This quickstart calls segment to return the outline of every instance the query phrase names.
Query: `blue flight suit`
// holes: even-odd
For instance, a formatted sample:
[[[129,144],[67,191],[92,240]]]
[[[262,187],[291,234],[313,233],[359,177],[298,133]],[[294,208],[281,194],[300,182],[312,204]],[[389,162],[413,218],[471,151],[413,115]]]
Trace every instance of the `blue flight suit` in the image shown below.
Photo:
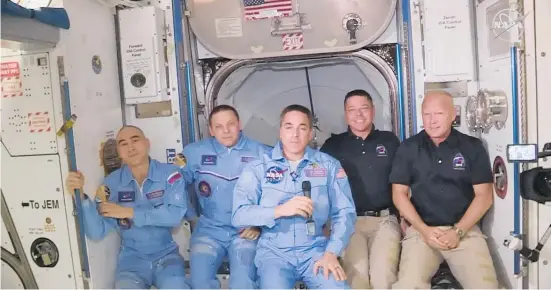
[[[107,218],[100,216],[95,202],[87,198],[83,200],[83,209],[86,235],[93,240],[102,240],[110,231],[117,230],[121,236],[121,246],[116,273],[115,289],[148,289],[153,285],[160,289],[190,289],[185,274],[184,260],[179,253],[177,244],[173,239],[172,230],[182,222],[187,209],[187,194],[185,181],[178,168],[170,164],[163,164],[151,158],[148,175],[141,187],[134,178],[129,167],[125,165],[112,173],[105,178],[104,185],[110,189],[109,202],[123,206],[134,208],[134,216],[129,223],[122,219]]]
[[[245,289],[257,288],[256,279],[256,269],[253,264],[257,241],[246,240],[239,237],[240,229],[231,226],[232,196],[235,184],[244,167],[247,163],[259,158],[262,153],[272,148],[248,138],[240,133],[238,143],[231,149],[221,144],[214,137],[190,144],[184,148],[183,153],[187,160],[187,164],[183,169],[184,176],[187,182],[194,185],[201,211],[201,215],[193,231],[191,239],[191,253],[190,260],[192,288],[221,288],[216,275],[224,257],[228,257],[230,268],[230,275],[229,288],[234,289],[240,288]],[[185,217],[196,216],[195,212],[190,211]]]
[[[271,153],[263,155],[261,159],[250,163],[244,170],[235,188],[234,195],[232,223],[237,227],[261,226],[262,230],[258,245],[255,261],[258,271],[260,288],[292,289],[297,281],[301,279],[309,289],[319,288],[348,289],[347,281],[336,281],[332,273],[327,280],[320,269],[317,274],[313,274],[314,263],[322,257],[325,252],[330,252],[340,256],[346,247],[353,232],[356,219],[355,207],[347,177],[339,162],[326,154],[310,148],[306,149],[304,157],[298,164],[295,170],[291,172],[290,164],[283,154],[280,143],[278,143]],[[313,219],[315,223],[315,233],[308,236],[306,219],[301,216],[285,217],[275,219],[275,208],[296,196],[303,196],[302,183],[305,179],[311,182],[311,198],[314,203]],[[323,234],[322,226],[331,219],[331,235],[328,240]]]

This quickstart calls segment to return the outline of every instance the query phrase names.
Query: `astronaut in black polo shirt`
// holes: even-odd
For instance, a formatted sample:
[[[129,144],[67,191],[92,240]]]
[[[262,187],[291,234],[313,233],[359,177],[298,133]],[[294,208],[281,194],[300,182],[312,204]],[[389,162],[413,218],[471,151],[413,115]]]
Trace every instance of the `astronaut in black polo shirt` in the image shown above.
[[[391,132],[377,130],[372,122],[375,114],[373,101],[370,95],[364,90],[353,90],[346,95],[344,101],[345,117],[349,126],[348,131],[338,135],[334,135],[327,140],[320,150],[331,155],[340,161],[348,176],[358,217],[355,226],[355,231],[343,256],[343,264],[351,289],[364,289],[372,287],[376,289],[389,289],[396,279],[400,248],[401,231],[392,200],[391,187],[388,179],[390,174],[393,158],[400,143],[395,134]]]
[[[422,108],[424,130],[403,142],[396,154],[390,177],[394,204],[412,226],[408,228],[402,243],[402,251],[398,279],[392,288],[430,288],[430,280],[445,259],[454,275],[464,289],[498,289],[496,273],[486,240],[477,224],[493,203],[493,177],[488,154],[479,139],[461,133],[452,128],[455,112],[451,95],[443,91],[431,91],[425,95]],[[411,188],[411,199],[408,195]]]

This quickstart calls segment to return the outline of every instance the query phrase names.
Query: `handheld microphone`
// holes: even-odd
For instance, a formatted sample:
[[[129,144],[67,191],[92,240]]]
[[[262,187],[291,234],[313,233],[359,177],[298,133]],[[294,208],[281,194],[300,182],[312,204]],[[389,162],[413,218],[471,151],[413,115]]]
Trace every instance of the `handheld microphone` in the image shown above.
[[[306,226],[307,228],[307,234],[310,235],[314,235],[315,233],[315,223],[311,215],[307,218]],[[305,197],[311,198],[311,185],[310,181],[303,181],[302,184],[302,189]]]
[[[306,197],[311,198],[311,185],[310,181],[303,181],[302,184],[302,189]]]

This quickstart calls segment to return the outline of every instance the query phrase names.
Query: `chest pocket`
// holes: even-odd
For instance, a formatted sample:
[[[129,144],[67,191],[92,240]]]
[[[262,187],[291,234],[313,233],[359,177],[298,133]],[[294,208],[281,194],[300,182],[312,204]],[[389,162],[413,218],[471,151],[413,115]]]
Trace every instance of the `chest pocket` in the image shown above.
[[[204,214],[215,213],[231,213],[232,207],[233,190],[239,176],[230,177],[211,171],[200,171],[196,179],[195,186],[195,190],[197,194]]]

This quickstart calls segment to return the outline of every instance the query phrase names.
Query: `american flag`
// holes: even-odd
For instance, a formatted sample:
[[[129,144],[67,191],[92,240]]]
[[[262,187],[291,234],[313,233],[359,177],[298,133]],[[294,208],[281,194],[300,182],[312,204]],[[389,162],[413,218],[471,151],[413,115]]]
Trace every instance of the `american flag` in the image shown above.
[[[244,17],[245,21],[269,18],[276,16],[287,16],[292,13],[293,5],[293,0],[243,0],[244,6]]]

